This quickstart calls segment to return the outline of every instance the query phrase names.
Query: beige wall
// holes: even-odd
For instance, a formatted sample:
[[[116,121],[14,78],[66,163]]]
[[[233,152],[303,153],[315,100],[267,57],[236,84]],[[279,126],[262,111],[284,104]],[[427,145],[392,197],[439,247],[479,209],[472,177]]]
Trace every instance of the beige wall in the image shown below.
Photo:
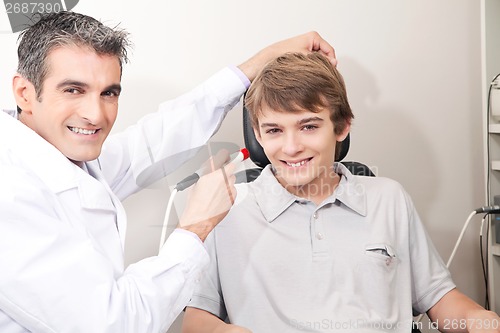
[[[484,204],[483,140],[481,104],[480,1],[458,0],[422,0],[416,1],[378,0],[316,0],[308,1],[286,0],[256,0],[252,1],[228,0],[205,1],[201,0],[155,1],[148,2],[80,0],[75,10],[92,15],[109,23],[118,23],[131,32],[135,46],[124,72],[120,114],[115,130],[124,128],[146,113],[155,110],[160,101],[176,96],[194,86],[225,65],[239,63],[269,43],[311,30],[317,30],[336,47],[340,70],[345,78],[351,103],[356,116],[352,132],[352,147],[347,159],[363,161],[374,168],[379,176],[391,177],[402,183],[411,195],[432,239],[443,258],[447,259],[470,211]],[[125,201],[130,223],[126,253],[127,263],[155,254],[168,193],[165,183],[161,183]],[[478,221],[471,225],[456,256],[451,272],[459,288],[480,303],[484,302],[484,288],[479,260]],[[1,32],[0,91],[1,107],[13,107],[10,91],[10,78],[15,66],[15,35]],[[215,140],[242,143],[239,107],[226,120]],[[0,15],[0,30],[7,30],[6,18]]]

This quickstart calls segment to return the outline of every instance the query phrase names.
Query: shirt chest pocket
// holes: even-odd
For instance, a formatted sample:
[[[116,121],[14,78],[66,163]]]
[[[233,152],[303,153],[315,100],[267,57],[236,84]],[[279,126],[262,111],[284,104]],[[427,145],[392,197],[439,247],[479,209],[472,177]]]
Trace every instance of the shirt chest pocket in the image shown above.
[[[399,259],[397,253],[391,245],[382,243],[375,243],[365,245],[364,253],[357,265],[355,274],[360,294],[366,303],[366,307],[377,313],[382,318],[387,318],[393,311],[395,305],[397,309],[397,299],[398,291],[397,284]]]
[[[365,247],[365,255],[368,259],[366,260],[370,266],[370,262],[373,262],[373,265],[382,266],[382,270],[383,269],[390,272],[393,268],[393,267],[397,265],[398,258],[395,251],[390,245],[382,243],[375,244],[370,244]]]

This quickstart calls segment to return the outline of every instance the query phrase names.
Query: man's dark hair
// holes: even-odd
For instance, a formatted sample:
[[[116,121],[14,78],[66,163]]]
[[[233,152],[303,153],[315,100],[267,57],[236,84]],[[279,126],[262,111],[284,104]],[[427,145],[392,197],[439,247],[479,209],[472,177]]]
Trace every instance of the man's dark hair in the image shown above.
[[[52,50],[59,47],[69,46],[86,47],[100,55],[110,55],[118,57],[121,67],[124,62],[128,62],[127,49],[130,45],[128,38],[128,33],[123,30],[109,27],[92,17],[69,11],[63,11],[58,13],[40,14],[39,20],[33,25],[22,32],[19,37],[18,58],[18,73],[33,84],[37,93],[37,98],[41,97],[44,81],[50,69],[47,62],[47,57]]]

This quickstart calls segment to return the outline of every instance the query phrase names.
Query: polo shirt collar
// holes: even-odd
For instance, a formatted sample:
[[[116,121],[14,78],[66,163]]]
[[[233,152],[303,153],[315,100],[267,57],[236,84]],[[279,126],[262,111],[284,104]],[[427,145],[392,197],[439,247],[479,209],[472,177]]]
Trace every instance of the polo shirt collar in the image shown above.
[[[296,196],[287,191],[278,181],[273,173],[271,165],[268,165],[263,169],[261,174],[251,185],[255,193],[256,200],[265,218],[268,222],[272,222],[295,202],[304,202],[306,199]],[[334,167],[335,172],[342,177],[338,186],[332,195],[324,200],[319,206],[323,206],[329,203],[333,203],[337,200],[360,215],[366,216],[367,204],[367,200],[363,185],[356,178],[343,164],[335,162]]]
[[[338,200],[358,214],[363,216],[367,216],[367,198],[365,185],[357,178],[362,176],[355,176],[350,172],[348,168],[341,163],[335,161],[334,165],[334,169],[337,174],[341,175],[341,179],[338,186],[335,191],[330,197]]]
[[[260,175],[251,185],[252,188],[255,194],[256,200],[265,218],[268,222],[272,222],[275,219],[295,202],[303,199],[296,196],[287,191],[278,181],[274,175],[271,165],[269,163],[262,171]]]

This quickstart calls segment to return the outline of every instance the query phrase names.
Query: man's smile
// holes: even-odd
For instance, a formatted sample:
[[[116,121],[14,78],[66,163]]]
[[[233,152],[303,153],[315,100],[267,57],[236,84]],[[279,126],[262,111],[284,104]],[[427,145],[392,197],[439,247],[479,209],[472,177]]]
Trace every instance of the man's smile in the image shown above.
[[[94,134],[101,129],[92,129],[94,130],[80,128],[68,126],[68,129],[73,132],[79,134],[90,135]]]

